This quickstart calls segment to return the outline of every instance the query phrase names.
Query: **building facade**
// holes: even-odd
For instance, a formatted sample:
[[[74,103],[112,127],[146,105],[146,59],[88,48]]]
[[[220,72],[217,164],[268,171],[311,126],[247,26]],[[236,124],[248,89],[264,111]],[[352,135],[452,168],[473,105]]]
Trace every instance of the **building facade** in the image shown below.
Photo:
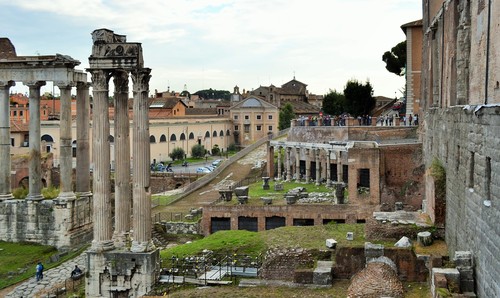
[[[500,35],[498,29],[500,25],[500,2],[492,0],[476,0],[472,1],[458,0],[435,1],[423,0],[422,90],[422,108],[425,113],[422,125],[424,148],[424,158],[428,174],[426,178],[426,196],[428,212],[432,214],[439,193],[445,192],[446,220],[446,240],[451,256],[457,251],[469,251],[473,254],[476,294],[480,297],[500,297],[500,284],[497,279],[500,274],[500,226],[497,221],[500,216],[500,79]],[[446,184],[441,189],[430,172],[433,164],[440,164],[446,175]]]

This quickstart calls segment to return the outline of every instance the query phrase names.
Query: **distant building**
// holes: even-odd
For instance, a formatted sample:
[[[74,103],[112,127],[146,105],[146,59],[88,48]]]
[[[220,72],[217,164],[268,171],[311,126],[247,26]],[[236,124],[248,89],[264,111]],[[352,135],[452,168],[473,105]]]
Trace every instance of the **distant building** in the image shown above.
[[[421,76],[420,76],[422,68],[422,41],[423,37],[422,26],[422,20],[417,20],[400,26],[406,35],[406,49],[407,53],[406,70],[406,116],[415,115],[415,114],[420,115],[421,90]]]
[[[244,147],[265,136],[270,133],[274,133],[278,131],[279,115],[279,111],[278,107],[257,96],[251,95],[240,102],[234,105],[230,109],[230,118],[233,124],[234,135],[236,144]]]

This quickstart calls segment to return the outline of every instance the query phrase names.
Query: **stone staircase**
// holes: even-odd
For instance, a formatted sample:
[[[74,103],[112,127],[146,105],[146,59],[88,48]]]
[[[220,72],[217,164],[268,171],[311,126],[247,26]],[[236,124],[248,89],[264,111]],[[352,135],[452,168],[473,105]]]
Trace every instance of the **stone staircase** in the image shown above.
[[[153,229],[152,232],[152,240],[155,246],[159,248],[163,248],[167,246],[169,243],[169,242],[165,237],[162,232],[155,229]]]

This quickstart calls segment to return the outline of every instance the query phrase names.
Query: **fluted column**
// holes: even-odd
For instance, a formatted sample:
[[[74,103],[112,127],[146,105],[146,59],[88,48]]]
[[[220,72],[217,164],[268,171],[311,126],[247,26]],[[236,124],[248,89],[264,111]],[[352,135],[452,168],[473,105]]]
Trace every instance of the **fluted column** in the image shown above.
[[[329,188],[332,184],[331,183],[331,159],[330,157],[331,153],[328,149],[326,152],[327,156],[326,174],[327,180],[327,185]]]
[[[278,168],[277,179],[280,180],[282,179],[282,174],[281,176],[282,171],[281,160],[281,147],[279,146],[277,146],[277,156]]]
[[[72,188],[72,147],[72,133],[71,128],[72,124],[71,107],[71,93],[72,85],[64,84],[58,86],[60,90],[60,99],[61,103],[60,110],[60,142],[59,146],[60,156],[60,193],[58,199],[61,200],[70,200],[76,198]]]
[[[149,166],[150,160],[149,128],[148,105],[148,96],[150,75],[151,69],[140,69],[131,72],[134,87],[133,122],[133,167],[134,171],[133,180],[133,239],[131,251],[136,252],[144,252],[154,249],[151,240],[151,227],[150,174],[150,170]]]
[[[316,172],[316,185],[320,185],[321,180],[320,167],[320,157],[319,150],[317,147],[314,151],[315,156]]]
[[[306,169],[305,170],[305,181],[308,183],[310,179],[310,175],[311,157],[310,159],[311,150],[309,149],[304,149],[306,150],[305,153],[306,153],[305,155],[306,159],[305,164]]]
[[[285,157],[284,155],[285,161],[284,160],[285,165],[284,174],[283,180],[288,181],[290,181],[291,172],[290,167],[290,149],[289,147],[285,147],[285,152],[284,150]]]
[[[338,182],[343,182],[343,167],[341,163],[341,156],[340,152],[338,152],[337,157],[337,176]]]
[[[122,247],[126,245],[130,229],[131,203],[130,166],[130,129],[128,111],[128,73],[123,71],[117,71],[114,75],[115,94],[114,92],[115,106],[114,130],[115,136],[115,204],[115,225],[114,238],[115,246]]]
[[[90,118],[89,83],[79,82],[77,85],[77,113],[76,117],[77,127],[76,135],[77,133],[76,162],[76,182],[75,191],[81,196],[91,196],[90,181],[90,147],[89,142]]]
[[[296,152],[295,157],[295,172],[296,176],[295,180],[298,181],[300,181],[300,147],[296,147],[298,148],[295,148]]]
[[[0,163],[2,166],[0,169],[0,201],[12,198],[11,183],[11,156],[10,123],[10,108],[9,91],[10,87],[15,86],[15,81],[0,81]]]
[[[93,227],[94,238],[92,242],[92,249],[96,251],[101,251],[113,249],[112,234],[112,221],[110,185],[110,145],[109,138],[110,132],[108,108],[108,84],[110,76],[109,71],[104,70],[90,69],[92,75],[93,89],[93,124],[92,145],[93,169],[93,215],[94,229]]]
[[[45,85],[44,81],[25,82],[25,84],[29,87],[29,111],[30,115],[29,128],[29,193],[26,200],[42,200],[43,198],[41,192],[42,187],[41,172],[41,139],[40,116],[40,88]]]

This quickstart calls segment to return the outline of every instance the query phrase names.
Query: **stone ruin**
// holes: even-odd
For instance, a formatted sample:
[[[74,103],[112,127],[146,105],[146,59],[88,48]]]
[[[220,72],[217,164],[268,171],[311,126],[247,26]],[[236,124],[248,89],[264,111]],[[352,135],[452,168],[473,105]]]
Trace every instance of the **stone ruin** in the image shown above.
[[[244,204],[248,203],[248,199],[249,187],[247,186],[243,186],[241,187],[237,187],[234,189],[234,193],[236,196],[239,203],[240,204]]]

